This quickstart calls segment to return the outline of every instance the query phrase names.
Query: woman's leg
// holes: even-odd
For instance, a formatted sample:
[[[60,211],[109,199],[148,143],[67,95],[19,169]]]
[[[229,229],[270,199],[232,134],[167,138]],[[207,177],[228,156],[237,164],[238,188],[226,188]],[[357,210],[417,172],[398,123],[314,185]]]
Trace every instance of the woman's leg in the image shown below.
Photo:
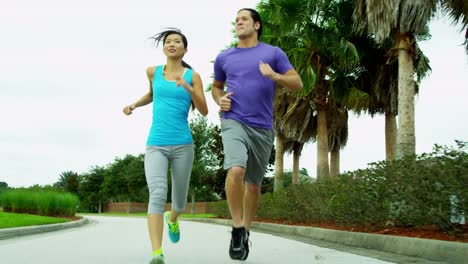
[[[176,222],[179,215],[185,211],[190,180],[194,158],[194,148],[193,143],[189,145],[183,145],[174,147],[173,152],[173,159],[171,160],[172,170],[172,205],[171,212],[169,220],[174,223]]]
[[[167,149],[158,147],[147,147],[145,158],[145,171],[146,179],[149,191],[148,218],[148,230],[153,252],[160,249],[162,245],[163,223],[163,216],[167,195],[167,178],[168,166]]]

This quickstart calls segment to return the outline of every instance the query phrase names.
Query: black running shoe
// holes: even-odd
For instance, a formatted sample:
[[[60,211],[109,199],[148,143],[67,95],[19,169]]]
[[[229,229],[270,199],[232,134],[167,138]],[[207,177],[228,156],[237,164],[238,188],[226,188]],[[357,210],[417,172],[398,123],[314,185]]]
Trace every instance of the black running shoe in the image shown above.
[[[246,252],[246,253],[245,257],[240,260],[246,260],[248,258],[249,252],[249,243],[251,243],[249,239],[250,235],[250,233],[248,230],[246,233],[246,237],[244,241],[244,248]]]
[[[246,243],[248,243],[248,239],[246,230],[244,227],[236,228],[233,227],[231,234],[232,235],[229,250],[229,254],[231,258],[231,259],[240,260],[245,260],[247,257],[248,252],[245,247]]]

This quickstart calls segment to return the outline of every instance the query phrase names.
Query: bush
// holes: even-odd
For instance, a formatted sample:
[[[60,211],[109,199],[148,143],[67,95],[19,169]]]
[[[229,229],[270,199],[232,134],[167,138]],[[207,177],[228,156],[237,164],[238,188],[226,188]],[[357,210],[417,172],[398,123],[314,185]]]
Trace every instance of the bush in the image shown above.
[[[320,179],[314,182],[288,187],[279,191],[262,195],[259,208],[257,212],[257,217],[298,222],[324,222],[351,225],[382,227],[387,226],[409,226],[436,225],[444,229],[456,229],[456,224],[452,223],[453,214],[468,215],[468,155],[466,151],[466,142],[457,142],[459,149],[453,149],[436,145],[433,152],[392,162],[384,161],[370,164],[369,168],[345,173],[334,179],[330,178]],[[229,214],[226,203],[221,202],[212,208],[214,213],[228,218]],[[454,196],[459,201],[455,204],[450,202]]]
[[[34,214],[38,215],[55,216],[74,216],[76,209],[79,204],[79,200],[75,195],[68,193],[48,191],[38,191],[22,189],[15,189],[13,190],[9,190],[3,193],[1,198],[2,200],[3,209],[5,212]]]

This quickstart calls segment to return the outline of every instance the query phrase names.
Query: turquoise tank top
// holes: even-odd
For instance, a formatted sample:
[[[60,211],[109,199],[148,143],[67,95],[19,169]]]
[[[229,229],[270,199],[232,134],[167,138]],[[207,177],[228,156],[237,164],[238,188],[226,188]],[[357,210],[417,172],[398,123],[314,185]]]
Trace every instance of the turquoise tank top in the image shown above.
[[[166,80],[163,75],[163,66],[157,66],[154,75],[152,83],[153,93],[153,114],[151,127],[147,141],[147,145],[152,146],[164,146],[177,145],[192,144],[193,140],[190,128],[188,122],[188,115],[192,100],[190,94],[181,86],[177,86],[175,81]],[[192,85],[192,70],[187,68],[182,76],[188,84]]]

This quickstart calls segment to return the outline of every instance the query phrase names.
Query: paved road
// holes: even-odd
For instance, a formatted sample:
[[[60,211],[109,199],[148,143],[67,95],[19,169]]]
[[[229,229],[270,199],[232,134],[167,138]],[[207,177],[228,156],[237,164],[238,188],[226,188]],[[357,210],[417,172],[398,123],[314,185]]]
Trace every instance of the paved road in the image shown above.
[[[147,234],[145,218],[85,216],[90,219],[91,223],[82,227],[35,235],[4,240],[0,240],[0,263],[5,264],[64,264],[104,263],[115,264],[145,264],[150,251],[149,240]],[[230,238],[230,229],[226,226],[182,221],[181,226],[181,241],[173,245],[165,234],[163,246],[168,264],[187,264],[212,263],[217,264],[232,263],[261,264],[284,263],[304,264],[319,263],[376,264],[391,263],[367,257],[316,246],[301,242],[257,232],[252,232],[251,236],[252,246],[249,258],[246,262],[232,261],[228,255],[228,246]]]

